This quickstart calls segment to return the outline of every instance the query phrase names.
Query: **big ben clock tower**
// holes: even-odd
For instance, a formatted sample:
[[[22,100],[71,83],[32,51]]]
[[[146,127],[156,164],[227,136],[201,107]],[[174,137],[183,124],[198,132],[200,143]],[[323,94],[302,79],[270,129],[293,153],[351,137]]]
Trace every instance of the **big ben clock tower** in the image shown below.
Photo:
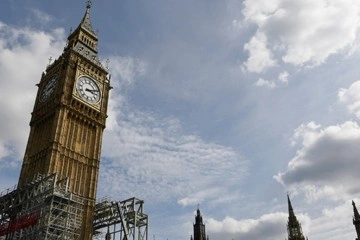
[[[45,69],[38,86],[38,91],[30,123],[30,131],[21,171],[18,185],[20,188],[30,182],[39,174],[49,174],[56,173],[69,179],[69,188],[72,193],[82,197],[85,201],[84,205],[80,238],[86,240],[91,239],[92,233],[92,223],[97,187],[102,139],[106,117],[110,86],[107,69],[100,62],[98,56],[98,37],[91,24],[90,17],[91,1],[88,0],[85,14],[79,25],[68,37],[68,41],[61,56]]]

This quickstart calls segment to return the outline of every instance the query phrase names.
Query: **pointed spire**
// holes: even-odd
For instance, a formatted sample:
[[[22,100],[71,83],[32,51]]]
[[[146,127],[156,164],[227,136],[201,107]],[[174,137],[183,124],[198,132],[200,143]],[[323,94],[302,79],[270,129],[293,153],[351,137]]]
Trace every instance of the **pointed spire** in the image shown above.
[[[196,224],[202,224],[203,223],[201,213],[199,208],[198,207],[197,212],[195,219]]]
[[[86,7],[86,11],[84,16],[80,24],[81,27],[87,30],[95,36],[96,36],[96,34],[92,27],[90,17],[90,10],[92,5],[92,1],[91,0],[87,0]]]
[[[354,201],[352,201],[353,208],[354,214],[354,220],[355,220],[359,221],[360,219],[360,215],[358,211]]]
[[[288,194],[287,193],[288,204],[289,212],[292,211],[293,211],[293,210],[292,206],[291,201]]]
[[[357,235],[357,240],[360,239],[360,215],[358,211],[354,201],[352,201],[353,209],[354,212],[353,223],[354,224]]]
[[[297,219],[294,212],[290,199],[289,195],[287,195],[288,203],[288,212],[289,210],[288,222],[287,226],[288,230],[288,240],[305,240],[305,238],[303,235],[301,225]]]
[[[91,0],[87,0],[87,4],[86,8],[89,9],[91,8],[92,2]]]
[[[288,207],[289,217],[291,216],[291,217],[295,216],[293,208],[291,202],[289,195],[287,194],[288,203]]]
[[[197,212],[197,216],[201,216],[200,209],[198,207]]]
[[[198,207],[196,213],[195,219],[195,223],[193,227],[194,227],[194,236],[193,240],[206,240],[205,225],[203,222],[200,210],[198,205]]]

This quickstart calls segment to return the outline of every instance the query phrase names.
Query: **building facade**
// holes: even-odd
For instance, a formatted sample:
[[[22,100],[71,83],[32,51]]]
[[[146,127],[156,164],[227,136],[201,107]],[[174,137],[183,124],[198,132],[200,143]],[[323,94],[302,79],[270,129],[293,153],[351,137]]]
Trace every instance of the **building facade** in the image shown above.
[[[91,1],[87,1],[85,14],[77,28],[68,36],[67,43],[61,55],[52,63],[48,65],[40,80],[30,123],[30,131],[18,184],[19,189],[38,177],[38,175],[48,175],[56,173],[69,179],[69,189],[73,194],[81,197],[85,200],[84,205],[80,238],[86,240],[92,238],[92,226],[99,171],[102,137],[106,122],[110,83],[107,70],[100,61],[98,55],[98,37],[91,24],[90,17]]]

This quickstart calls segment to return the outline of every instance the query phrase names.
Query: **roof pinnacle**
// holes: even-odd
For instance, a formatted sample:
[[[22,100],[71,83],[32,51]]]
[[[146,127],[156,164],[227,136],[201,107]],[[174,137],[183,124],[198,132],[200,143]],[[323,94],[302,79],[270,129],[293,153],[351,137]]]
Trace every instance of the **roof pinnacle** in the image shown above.
[[[352,201],[353,208],[354,214],[354,220],[360,220],[360,215],[354,201]]]
[[[86,11],[84,16],[80,24],[80,26],[87,30],[95,36],[97,35],[95,31],[93,29],[91,24],[90,15],[90,9],[92,5],[92,1],[91,0],[87,0],[86,3]]]
[[[287,193],[288,205],[289,213],[292,212],[293,212],[293,210],[290,198],[288,194]]]
[[[87,3],[86,8],[89,9],[90,9],[92,4],[91,0],[87,0]]]

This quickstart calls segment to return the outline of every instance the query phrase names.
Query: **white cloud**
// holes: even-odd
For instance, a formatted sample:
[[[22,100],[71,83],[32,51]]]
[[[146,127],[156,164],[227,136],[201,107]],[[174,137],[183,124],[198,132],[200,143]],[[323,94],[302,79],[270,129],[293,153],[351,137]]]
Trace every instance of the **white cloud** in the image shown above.
[[[58,56],[64,46],[64,33],[62,29],[55,29],[51,32],[46,32],[34,30],[28,28],[12,27],[0,22],[0,83],[2,87],[0,89],[0,99],[2,103],[0,106],[0,111],[7,114],[1,114],[0,119],[0,161],[8,156],[15,157],[16,165],[21,161],[29,131],[28,121],[30,121],[31,111],[34,101],[37,89],[34,85],[40,81],[41,72],[45,70],[46,65],[50,56]],[[3,161],[0,167],[13,166],[14,162]]]
[[[231,217],[227,217],[220,221],[212,218],[206,220],[206,225],[207,233],[210,237],[210,239],[264,239],[269,240],[282,239],[286,238],[286,230],[287,214],[285,213],[278,212],[276,213],[266,214],[257,219],[246,219],[238,220]],[[301,215],[300,219],[304,221],[309,221],[308,218]]]
[[[278,79],[276,80],[266,80],[263,78],[259,78],[255,84],[256,86],[261,87],[266,87],[270,89],[272,89],[278,87],[282,85],[283,86],[287,86],[288,84],[288,79],[289,75],[288,72],[284,71],[285,72],[282,72],[278,75]]]
[[[357,183],[357,176],[360,169],[358,162],[360,155],[360,126],[355,122],[349,121],[342,124],[329,126],[324,128],[312,122],[306,125],[301,126],[295,130],[293,138],[293,143],[299,144],[300,148],[289,163],[286,171],[278,174],[275,178],[290,190],[299,193],[304,193],[309,201],[314,201],[324,199],[332,200],[347,199],[351,196],[360,194],[360,188]]]
[[[348,89],[342,88],[340,89],[338,93],[338,97],[340,101],[341,102],[347,105],[347,108],[349,112],[356,115],[356,117],[360,119],[360,81],[355,81]]]
[[[316,140],[317,134],[318,129],[321,128],[321,125],[319,125],[314,122],[310,122],[307,124],[303,124],[294,130],[294,133],[291,139],[291,144],[293,145],[297,144],[301,139],[303,141],[301,142],[303,146],[307,147],[312,144]]]
[[[231,239],[265,239],[269,240],[286,239],[287,235],[287,231],[286,226],[288,222],[288,212],[275,212],[262,215],[258,218],[250,219],[237,219],[227,216],[222,220],[218,220],[213,218],[209,218],[205,215],[202,216],[205,222],[207,234],[210,239],[218,239],[222,240]],[[345,201],[341,201],[339,204],[332,206],[327,206],[321,205],[317,208],[313,203],[308,209],[309,212],[300,211],[297,206],[293,205],[296,216],[302,227],[303,234],[311,239],[327,239],[331,240],[348,239],[356,239],[356,232],[352,222],[353,211],[350,199]],[[360,202],[359,198],[354,198],[355,203]],[[319,210],[319,214],[313,214],[314,210]]]
[[[276,83],[272,81],[263,79],[264,78],[260,78],[255,84],[256,86],[261,87],[267,87],[271,89],[271,88],[275,88],[276,87]]]
[[[272,67],[276,65],[276,61],[273,59],[272,52],[268,49],[267,44],[267,40],[265,35],[261,33],[258,33],[254,36],[253,36],[249,43],[248,43],[244,45],[244,49],[248,51],[249,52],[249,56],[247,60],[244,64],[245,70],[252,72],[260,73],[264,71],[268,68]]]
[[[255,23],[257,27],[257,32],[245,46],[250,53],[259,51],[259,46],[264,46],[266,56],[274,56],[274,61],[281,62],[299,66],[312,66],[322,64],[330,55],[338,53],[346,49],[350,49],[355,42],[360,20],[360,3],[356,0],[320,0],[316,1],[308,0],[302,1],[290,0],[273,0],[264,2],[260,0],[245,0],[244,5],[243,14],[248,22]],[[269,64],[261,64],[256,66],[249,65],[248,71],[261,72],[272,66]],[[252,54],[250,55],[245,63],[254,62]]]
[[[285,71],[281,72],[278,76],[278,81],[286,85],[288,85],[288,81],[289,75],[287,71]]]
[[[207,218],[203,216],[206,226],[207,235],[209,235],[210,239],[219,239],[223,240],[230,239],[265,239],[269,240],[286,239],[287,235],[287,231],[286,227],[288,220],[288,212],[275,212],[262,215],[258,218],[250,219],[236,219],[228,216],[221,220],[217,220],[213,218]],[[319,214],[312,214],[315,208],[314,204],[309,208],[307,208],[309,212],[300,211],[297,207],[293,205],[296,216],[302,227],[303,234],[311,239],[327,239],[331,240],[348,239],[356,239],[356,232],[352,223],[352,218],[353,214],[351,200],[343,201],[334,206],[326,206],[322,205],[318,208]],[[353,199],[356,203],[360,202],[358,198]],[[312,218],[311,215],[317,215]]]

